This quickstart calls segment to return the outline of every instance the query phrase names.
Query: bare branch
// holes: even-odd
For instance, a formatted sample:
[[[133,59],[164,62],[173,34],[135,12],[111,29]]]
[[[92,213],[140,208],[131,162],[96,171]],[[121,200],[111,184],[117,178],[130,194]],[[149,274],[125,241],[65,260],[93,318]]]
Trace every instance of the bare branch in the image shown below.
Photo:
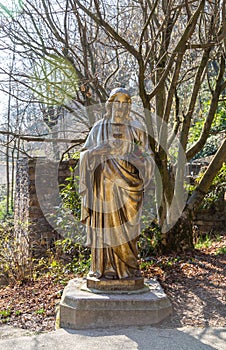
[[[191,120],[194,110],[198,94],[202,81],[203,77],[203,73],[207,65],[210,53],[210,48],[209,48],[204,51],[204,52],[199,66],[197,71],[196,76],[194,83],[189,105],[187,113],[184,117],[181,135],[180,141],[182,146],[182,149],[185,150],[187,145],[189,129],[190,129]]]
[[[222,80],[224,76],[225,72],[225,59],[222,55],[221,59],[219,75],[218,76],[215,89],[213,93],[210,106],[209,111],[207,116],[199,139],[186,153],[187,159],[189,160],[202,149],[209,135],[209,133],[213,119],[217,109],[219,97],[221,93],[226,87],[226,81],[222,83]]]
[[[205,1],[206,0],[201,0],[199,5],[197,9],[193,15],[190,19],[184,31],[184,32],[175,48],[172,53],[166,68],[165,68],[163,73],[160,79],[155,87],[149,95],[148,94],[149,99],[153,98],[162,86],[174,62],[175,57],[185,46],[187,41],[191,36],[192,35],[199,16],[204,7]]]
[[[78,139],[80,138],[74,139],[55,138],[50,138],[52,139],[37,136],[23,135],[19,134],[9,131],[0,130],[0,134],[4,135],[13,136],[13,138],[16,138],[27,141],[28,142],[38,142],[53,143],[51,142],[60,143],[72,143],[78,145],[79,145],[85,142],[86,138]]]
[[[154,12],[158,3],[158,0],[155,0],[155,2],[153,6],[146,22],[142,30],[140,38],[139,47],[139,53],[142,54],[142,48],[143,40],[145,32],[146,31]]]
[[[114,28],[109,25],[102,17],[99,11],[99,15],[98,17],[95,15],[83,5],[82,4],[80,1],[76,0],[74,0],[74,3],[78,5],[80,9],[81,9],[91,18],[99,25],[105,29],[111,36],[131,53],[138,61],[142,59],[138,51],[121,36],[114,30]]]
[[[179,106],[180,102],[179,101],[179,97],[176,90],[175,91],[175,113],[174,124],[172,132],[168,139],[167,144],[167,149],[169,149],[177,134],[179,130],[179,125],[180,127],[181,121],[179,115]]]

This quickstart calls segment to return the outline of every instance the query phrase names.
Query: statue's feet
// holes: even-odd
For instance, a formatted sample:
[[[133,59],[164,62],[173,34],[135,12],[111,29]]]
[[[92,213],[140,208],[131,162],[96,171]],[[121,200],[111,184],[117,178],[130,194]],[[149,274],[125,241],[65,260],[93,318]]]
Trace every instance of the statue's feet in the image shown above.
[[[142,277],[141,271],[138,269],[139,270],[135,270],[134,273],[134,277]]]
[[[108,272],[104,274],[104,278],[113,280],[114,278],[114,280],[119,278],[118,277],[116,274],[117,273],[112,272]]]
[[[88,277],[97,278],[98,279],[102,276],[101,273],[100,273],[96,271],[96,272],[91,271],[88,273]]]
[[[122,277],[121,275],[121,279],[132,279],[140,277],[141,278],[142,276],[141,271],[139,269],[135,270],[136,269],[132,269],[127,272],[129,273],[125,273]]]

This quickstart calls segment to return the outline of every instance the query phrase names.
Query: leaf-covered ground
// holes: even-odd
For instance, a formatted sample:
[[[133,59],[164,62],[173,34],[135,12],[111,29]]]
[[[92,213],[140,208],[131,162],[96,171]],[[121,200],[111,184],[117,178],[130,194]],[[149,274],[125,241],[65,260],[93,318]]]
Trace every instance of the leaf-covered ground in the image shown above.
[[[144,272],[145,276],[150,277],[156,276],[162,285],[172,304],[174,310],[172,315],[158,326],[167,327],[175,327],[186,326],[205,327],[209,326],[216,327],[226,326],[226,238],[225,236],[219,241],[214,242],[207,248],[197,249],[192,253],[182,257],[172,256],[167,256],[159,258],[155,265],[151,266]]]
[[[193,326],[197,327],[212,326],[216,327],[226,326],[226,259],[226,236],[223,236],[208,247],[203,247],[185,256],[178,256],[172,255],[150,258],[149,262],[143,265],[142,270],[145,277],[158,279],[169,297],[173,306],[173,313],[169,318],[157,326],[162,327],[166,327]],[[55,311],[56,305],[59,301],[66,281],[74,276],[63,277],[62,284],[53,277],[43,277],[34,282],[30,282],[25,284],[5,287],[0,289],[0,323],[22,328],[32,331],[40,332],[53,330],[55,325]]]

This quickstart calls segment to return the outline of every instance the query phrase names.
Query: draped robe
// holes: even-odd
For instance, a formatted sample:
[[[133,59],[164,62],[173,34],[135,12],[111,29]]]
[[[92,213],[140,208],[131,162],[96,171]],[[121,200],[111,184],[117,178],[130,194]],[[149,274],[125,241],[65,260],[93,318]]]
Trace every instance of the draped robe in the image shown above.
[[[147,134],[142,124],[132,119],[122,124],[116,124],[108,119],[102,119],[95,124],[90,132],[86,142],[80,155],[80,194],[82,198],[82,203],[81,222],[86,225],[87,237],[87,246],[91,246],[91,263],[90,276],[114,278],[126,278],[138,275],[139,271],[137,260],[137,240],[140,233],[140,222],[142,207],[143,194],[145,187],[150,180],[152,171],[152,158],[148,146]],[[99,145],[108,143],[113,148],[109,155],[92,155],[92,149]],[[138,157],[140,161],[138,166],[136,166]]]

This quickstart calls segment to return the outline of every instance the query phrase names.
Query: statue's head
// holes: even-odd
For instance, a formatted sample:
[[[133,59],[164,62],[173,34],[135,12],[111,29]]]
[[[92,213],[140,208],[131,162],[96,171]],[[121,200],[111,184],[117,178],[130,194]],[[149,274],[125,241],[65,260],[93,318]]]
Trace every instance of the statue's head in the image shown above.
[[[111,118],[109,117],[113,116],[118,119],[118,123],[119,121],[120,123],[120,119],[128,119],[131,106],[131,96],[127,90],[124,88],[120,87],[112,90],[107,101],[106,106],[107,113],[106,117]]]
[[[119,96],[124,96],[126,100],[127,98],[127,103],[130,103],[131,105],[131,96],[129,92],[124,88],[120,87],[113,89],[110,94],[108,100],[108,102],[114,102],[115,99]]]

